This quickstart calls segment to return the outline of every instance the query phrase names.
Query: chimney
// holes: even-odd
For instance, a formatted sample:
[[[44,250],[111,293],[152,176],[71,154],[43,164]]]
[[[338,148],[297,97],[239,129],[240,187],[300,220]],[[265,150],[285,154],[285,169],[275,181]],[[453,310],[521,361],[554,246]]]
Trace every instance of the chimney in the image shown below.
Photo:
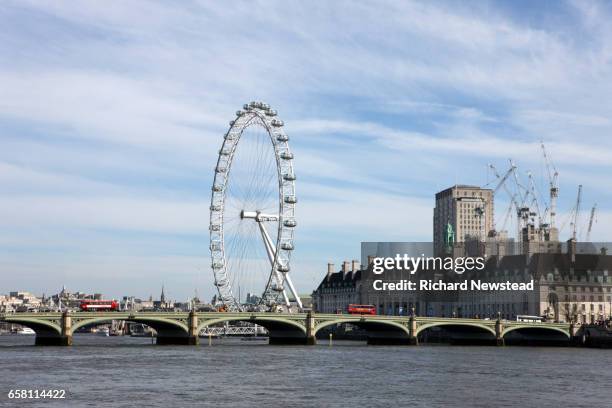
[[[352,271],[354,275],[360,268],[360,264],[358,260],[353,260],[352,263]]]
[[[329,280],[334,272],[334,263],[328,263],[327,274],[327,279]]]
[[[574,238],[570,238],[567,242],[567,247],[568,257],[570,258],[570,262],[573,264],[575,263],[576,249],[576,241]]]
[[[346,277],[347,273],[351,272],[350,271],[350,262],[348,261],[344,261],[343,264],[342,268],[343,276]]]
[[[375,256],[371,255],[368,255],[367,260],[368,264],[367,267],[368,267],[373,264]]]

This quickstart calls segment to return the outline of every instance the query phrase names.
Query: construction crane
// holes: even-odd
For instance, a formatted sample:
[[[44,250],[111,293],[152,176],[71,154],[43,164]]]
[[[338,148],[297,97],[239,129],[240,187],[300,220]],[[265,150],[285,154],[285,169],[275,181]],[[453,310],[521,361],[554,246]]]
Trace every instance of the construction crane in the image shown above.
[[[559,190],[558,185],[558,172],[554,165],[551,162],[546,152],[545,145],[541,141],[541,147],[545,164],[547,171],[549,183],[549,191],[550,197],[549,210],[550,208],[549,215],[550,219],[549,224],[549,228],[554,228],[555,224],[556,210],[556,203],[558,195]]]
[[[511,215],[515,200],[516,194],[511,197],[510,203],[507,210],[506,210],[501,230],[499,231],[506,231],[506,226]]]
[[[510,176],[515,172],[516,166],[512,165],[506,172],[503,177],[500,175],[496,168],[493,164],[489,164],[489,167],[493,172],[498,181],[496,186],[493,191],[494,196],[502,186],[510,198],[511,203],[510,204],[510,209],[514,204],[518,213],[519,206],[515,199],[516,194],[512,194],[505,183]],[[507,216],[504,222],[504,229],[507,222]],[[493,227],[495,228],[495,224]]]
[[[538,200],[538,196],[536,187],[534,179],[532,174],[528,171],[529,188],[531,193],[532,199],[529,207],[535,207],[535,212],[531,212],[530,215],[533,217],[538,216],[538,226],[541,227],[543,223],[542,213],[540,211]]]
[[[522,230],[529,225],[529,219],[532,214],[527,204],[530,193],[530,190],[521,184],[516,170],[514,172],[514,179],[516,187],[517,194],[520,200],[520,205],[517,206],[517,225],[518,229],[517,234],[517,240],[521,241],[522,237]],[[513,160],[509,159],[510,164],[512,168],[516,169],[518,167],[511,161]],[[524,196],[520,191],[525,191]]]
[[[495,188],[494,187],[493,194],[495,194],[503,185],[506,190],[509,194],[509,192],[507,189],[504,184],[506,181],[513,173],[516,168],[516,166],[512,165],[511,166],[504,175],[503,177],[499,175],[496,168],[493,164],[489,164],[489,166],[492,170],[496,177],[499,181]]]
[[[529,194],[529,189],[526,188],[520,183],[517,171],[516,172],[517,166],[513,163],[512,159],[509,159],[509,162],[512,169],[513,169],[514,179],[517,191],[521,204],[522,207],[525,207]],[[521,190],[525,190],[525,195],[521,194]]]
[[[572,223],[572,238],[575,242],[577,239],[577,227],[580,209],[582,190],[582,185],[578,185],[578,191],[576,203],[574,209],[572,213],[573,218]]]
[[[590,237],[593,224],[596,211],[597,203],[595,203],[592,208],[590,214],[588,226],[585,240],[586,242],[590,242]]]

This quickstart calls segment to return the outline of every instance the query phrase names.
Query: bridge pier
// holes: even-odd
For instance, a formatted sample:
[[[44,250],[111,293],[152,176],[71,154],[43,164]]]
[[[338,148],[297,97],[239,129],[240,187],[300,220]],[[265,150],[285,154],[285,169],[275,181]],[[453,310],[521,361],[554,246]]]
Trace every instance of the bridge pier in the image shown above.
[[[189,326],[188,324],[189,329],[188,336],[188,345],[199,345],[199,337],[198,328],[199,324],[198,317],[195,311],[191,310],[189,314],[188,320]]]
[[[498,318],[495,324],[496,341],[496,345],[499,346],[504,346],[505,344],[503,336],[503,324],[502,324],[500,315],[498,312]]]
[[[49,332],[40,330],[36,332],[35,345],[40,346],[70,346],[73,344],[72,329],[72,320],[68,311],[62,312],[61,321],[61,334],[57,334],[56,332]]]
[[[418,345],[417,326],[416,317],[415,319],[414,307],[412,310],[412,314],[409,321],[409,345]]]
[[[316,338],[314,334],[315,332],[315,328],[314,330],[315,323],[312,312],[310,310],[307,314],[306,319],[306,327],[307,331],[306,338],[306,345],[316,345],[317,343]]]
[[[576,326],[574,322],[575,321],[571,321],[569,328],[570,339],[573,339],[575,336],[576,338],[577,330]]]

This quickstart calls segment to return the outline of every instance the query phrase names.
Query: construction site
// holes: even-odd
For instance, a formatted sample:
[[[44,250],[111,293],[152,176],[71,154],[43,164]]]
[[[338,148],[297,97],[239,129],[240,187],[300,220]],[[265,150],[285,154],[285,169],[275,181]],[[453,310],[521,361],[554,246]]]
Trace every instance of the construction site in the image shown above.
[[[612,316],[612,255],[607,254],[609,244],[591,242],[591,233],[596,222],[597,203],[583,205],[583,186],[577,185],[569,211],[558,212],[559,186],[559,173],[542,142],[539,146],[545,180],[536,180],[531,171],[520,172],[514,161],[509,159],[508,168],[501,170],[491,164],[487,166],[492,180],[482,186],[456,184],[435,194],[435,206],[433,210],[433,245],[430,250],[419,247],[417,256],[429,251],[438,256],[483,256],[486,260],[485,269],[459,275],[436,270],[426,278],[451,282],[466,280],[508,284],[534,282],[533,289],[526,291],[506,291],[476,290],[444,292],[375,290],[374,283],[381,276],[374,273],[372,259],[376,256],[393,256],[394,253],[378,253],[383,248],[393,248],[387,243],[374,243],[373,250],[364,255],[362,246],[362,263],[345,261],[338,272],[330,262],[326,275],[313,293],[313,307],[320,312],[334,312],[345,309],[350,304],[373,305],[377,314],[402,315],[414,310],[417,315],[490,319],[500,317],[513,320],[522,314],[557,322],[592,323],[600,322]],[[385,270],[385,281],[392,282],[418,278],[399,270]],[[495,217],[495,202],[504,210]],[[547,187],[538,189],[539,182]]]
[[[513,160],[509,159],[508,168],[501,170],[493,164],[488,165],[488,183],[482,186],[455,185],[436,194],[436,202],[433,218],[433,236],[435,252],[441,254],[466,249],[471,253],[478,252],[493,255],[548,253],[561,252],[570,244],[575,246],[577,251],[584,253],[603,250],[590,242],[592,229],[597,220],[597,204],[583,204],[582,185],[577,185],[571,209],[560,216],[558,212],[559,184],[559,172],[547,152],[545,145],[541,142],[540,146],[545,178],[538,183],[531,171],[521,172]],[[496,216],[495,203],[504,209]],[[538,184],[546,185],[546,189],[538,188]],[[588,220],[584,216],[584,211],[588,211]]]

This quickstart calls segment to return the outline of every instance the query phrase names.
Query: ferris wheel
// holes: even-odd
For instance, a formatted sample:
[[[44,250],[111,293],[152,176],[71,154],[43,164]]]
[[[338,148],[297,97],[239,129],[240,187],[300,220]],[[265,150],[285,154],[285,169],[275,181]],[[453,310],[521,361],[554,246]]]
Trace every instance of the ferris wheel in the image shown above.
[[[237,118],[231,121],[229,129],[225,134],[215,169],[210,208],[210,247],[215,284],[218,290],[219,300],[231,311],[244,310],[243,294],[248,294],[248,301],[261,308],[282,307],[291,308],[290,293],[301,310],[302,304],[290,277],[290,257],[294,249],[295,207],[297,200],[295,190],[295,175],[293,167],[293,155],[288,145],[289,138],[283,129],[284,123],[270,106],[262,102],[251,102],[235,113]]]

